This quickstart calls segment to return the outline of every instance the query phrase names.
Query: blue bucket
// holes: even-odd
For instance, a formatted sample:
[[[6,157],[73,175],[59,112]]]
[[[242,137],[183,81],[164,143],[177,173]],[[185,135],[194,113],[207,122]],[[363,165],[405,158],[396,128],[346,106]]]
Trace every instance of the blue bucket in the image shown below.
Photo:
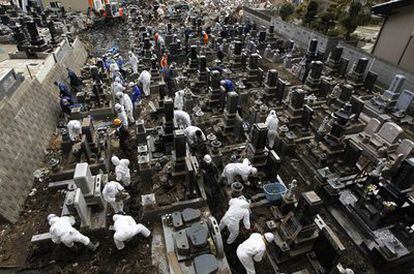
[[[266,199],[270,201],[271,202],[277,202],[281,200],[287,189],[286,188],[283,184],[277,183],[268,183],[270,184],[265,184],[263,187],[265,193]]]

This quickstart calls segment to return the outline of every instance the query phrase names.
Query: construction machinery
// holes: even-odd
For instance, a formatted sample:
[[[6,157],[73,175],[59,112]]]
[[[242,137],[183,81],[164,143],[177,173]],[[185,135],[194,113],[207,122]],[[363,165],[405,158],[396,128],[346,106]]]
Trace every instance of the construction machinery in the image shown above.
[[[97,15],[104,18],[116,18],[123,17],[124,10],[121,4],[121,1],[117,0],[88,0],[90,9]]]

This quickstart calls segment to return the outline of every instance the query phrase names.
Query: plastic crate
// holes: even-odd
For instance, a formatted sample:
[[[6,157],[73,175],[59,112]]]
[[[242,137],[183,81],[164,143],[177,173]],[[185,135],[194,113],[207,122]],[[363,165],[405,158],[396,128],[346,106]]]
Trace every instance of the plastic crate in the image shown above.
[[[281,200],[287,189],[286,188],[283,184],[277,183],[268,183],[270,184],[265,184],[263,187],[265,193],[266,199],[270,201],[271,202],[277,202]]]

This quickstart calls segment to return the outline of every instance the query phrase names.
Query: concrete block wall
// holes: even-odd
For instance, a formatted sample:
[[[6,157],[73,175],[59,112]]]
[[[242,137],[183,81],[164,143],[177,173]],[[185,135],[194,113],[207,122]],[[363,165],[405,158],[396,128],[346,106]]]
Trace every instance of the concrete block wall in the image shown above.
[[[277,34],[286,39],[291,39],[295,41],[299,47],[306,49],[311,39],[318,39],[318,48],[325,52],[326,55],[334,48],[338,45],[344,47],[343,56],[350,60],[349,66],[351,67],[353,63],[364,57],[370,60],[369,68],[378,74],[378,82],[387,87],[391,82],[395,74],[401,74],[405,75],[407,79],[403,88],[414,91],[414,75],[404,70],[399,67],[377,58],[372,55],[345,43],[336,38],[329,37],[304,27],[285,22],[278,18],[269,16],[260,12],[260,10],[253,10],[249,8],[244,8],[245,17],[259,25],[265,26],[274,25]]]
[[[310,40],[314,39],[318,39],[318,48],[327,53],[329,53],[336,45],[338,41],[336,38],[332,38],[304,27],[288,23],[278,18],[260,14],[260,11],[253,10],[249,8],[245,8],[245,17],[255,23],[259,25],[268,27],[270,25],[274,25],[276,33],[285,39],[293,39],[297,43],[299,47],[303,48],[307,48]]]
[[[361,58],[367,58],[369,61],[368,67],[374,72],[378,73],[378,81],[387,87],[391,82],[395,74],[401,74],[405,76],[406,80],[403,88],[409,90],[414,91],[414,75],[411,73],[402,69],[401,68],[381,59],[343,42],[339,42],[338,45],[344,48],[342,56],[350,60],[349,70],[353,62],[355,62]]]
[[[50,141],[51,134],[55,131],[58,117],[60,112],[59,101],[59,93],[53,82],[57,80],[67,80],[66,65],[77,71],[82,67],[86,60],[87,53],[83,45],[78,41],[67,55],[67,59],[53,65],[42,79],[26,79],[18,88],[11,97],[3,99],[0,103],[0,129],[0,137],[2,141],[0,148],[0,222],[8,221],[12,223],[16,222],[23,204],[32,187],[33,179],[33,171],[37,170],[44,156],[44,152]]]

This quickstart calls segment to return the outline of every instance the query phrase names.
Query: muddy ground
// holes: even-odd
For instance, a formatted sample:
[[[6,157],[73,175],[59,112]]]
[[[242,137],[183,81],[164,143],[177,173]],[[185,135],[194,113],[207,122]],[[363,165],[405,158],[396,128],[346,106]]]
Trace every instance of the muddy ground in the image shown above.
[[[0,226],[0,272],[25,273],[159,273],[151,264],[151,238],[136,237],[121,251],[116,250],[112,237],[112,232],[105,230],[99,231],[91,236],[92,241],[100,241],[100,248],[94,253],[79,245],[72,249],[50,243],[43,244],[36,246],[30,245],[31,235],[47,232],[49,227],[46,221],[47,214],[61,211],[61,207],[64,197],[63,193],[47,189],[47,182],[36,181],[33,187],[38,190],[34,195],[27,198],[21,217],[15,225]],[[121,53],[124,57],[129,49],[128,41],[121,31],[125,26],[121,24],[107,24],[95,27],[91,30],[80,34],[81,39],[88,48],[90,56],[99,56],[116,41],[120,47]],[[369,263],[359,252],[356,246],[351,243],[344,231],[338,229],[334,220],[325,210],[321,210],[320,214],[327,224],[331,226],[347,249],[340,259],[340,262],[354,269],[355,273],[376,273]],[[298,160],[292,157],[285,160],[280,171],[280,175],[287,185],[292,179],[298,179],[297,197],[301,192],[313,189],[311,175],[306,173],[298,177]],[[152,192],[151,186],[140,181],[135,172],[131,181],[136,185],[129,191],[133,198],[126,205],[126,212],[130,213],[136,220],[140,220],[142,213],[140,202],[140,195]],[[225,246],[226,255],[233,273],[244,273],[244,269],[237,259],[236,252],[237,246],[248,237],[249,232],[242,230],[240,236],[234,244]],[[262,59],[261,66],[265,69],[276,68],[282,78],[287,79],[293,84],[298,84],[297,80],[288,72],[282,69],[281,64],[272,64]],[[150,100],[155,101],[158,95],[152,94],[150,98],[144,99],[141,117],[145,119],[147,127],[156,126],[159,122],[149,117],[147,105]],[[306,258],[302,255],[294,263],[280,266],[283,271],[290,273],[304,268],[307,263]],[[271,217],[270,212],[263,210],[254,210],[252,216],[252,224],[257,223],[261,226]],[[220,220],[228,206],[223,192],[219,204],[212,209],[212,215]],[[266,257],[257,266],[257,273],[273,273],[270,263]],[[132,164],[136,163],[136,155],[131,155],[130,159]],[[123,156],[116,148],[112,153]],[[226,230],[223,236],[224,241],[229,235]],[[144,224],[151,229],[151,223]]]

